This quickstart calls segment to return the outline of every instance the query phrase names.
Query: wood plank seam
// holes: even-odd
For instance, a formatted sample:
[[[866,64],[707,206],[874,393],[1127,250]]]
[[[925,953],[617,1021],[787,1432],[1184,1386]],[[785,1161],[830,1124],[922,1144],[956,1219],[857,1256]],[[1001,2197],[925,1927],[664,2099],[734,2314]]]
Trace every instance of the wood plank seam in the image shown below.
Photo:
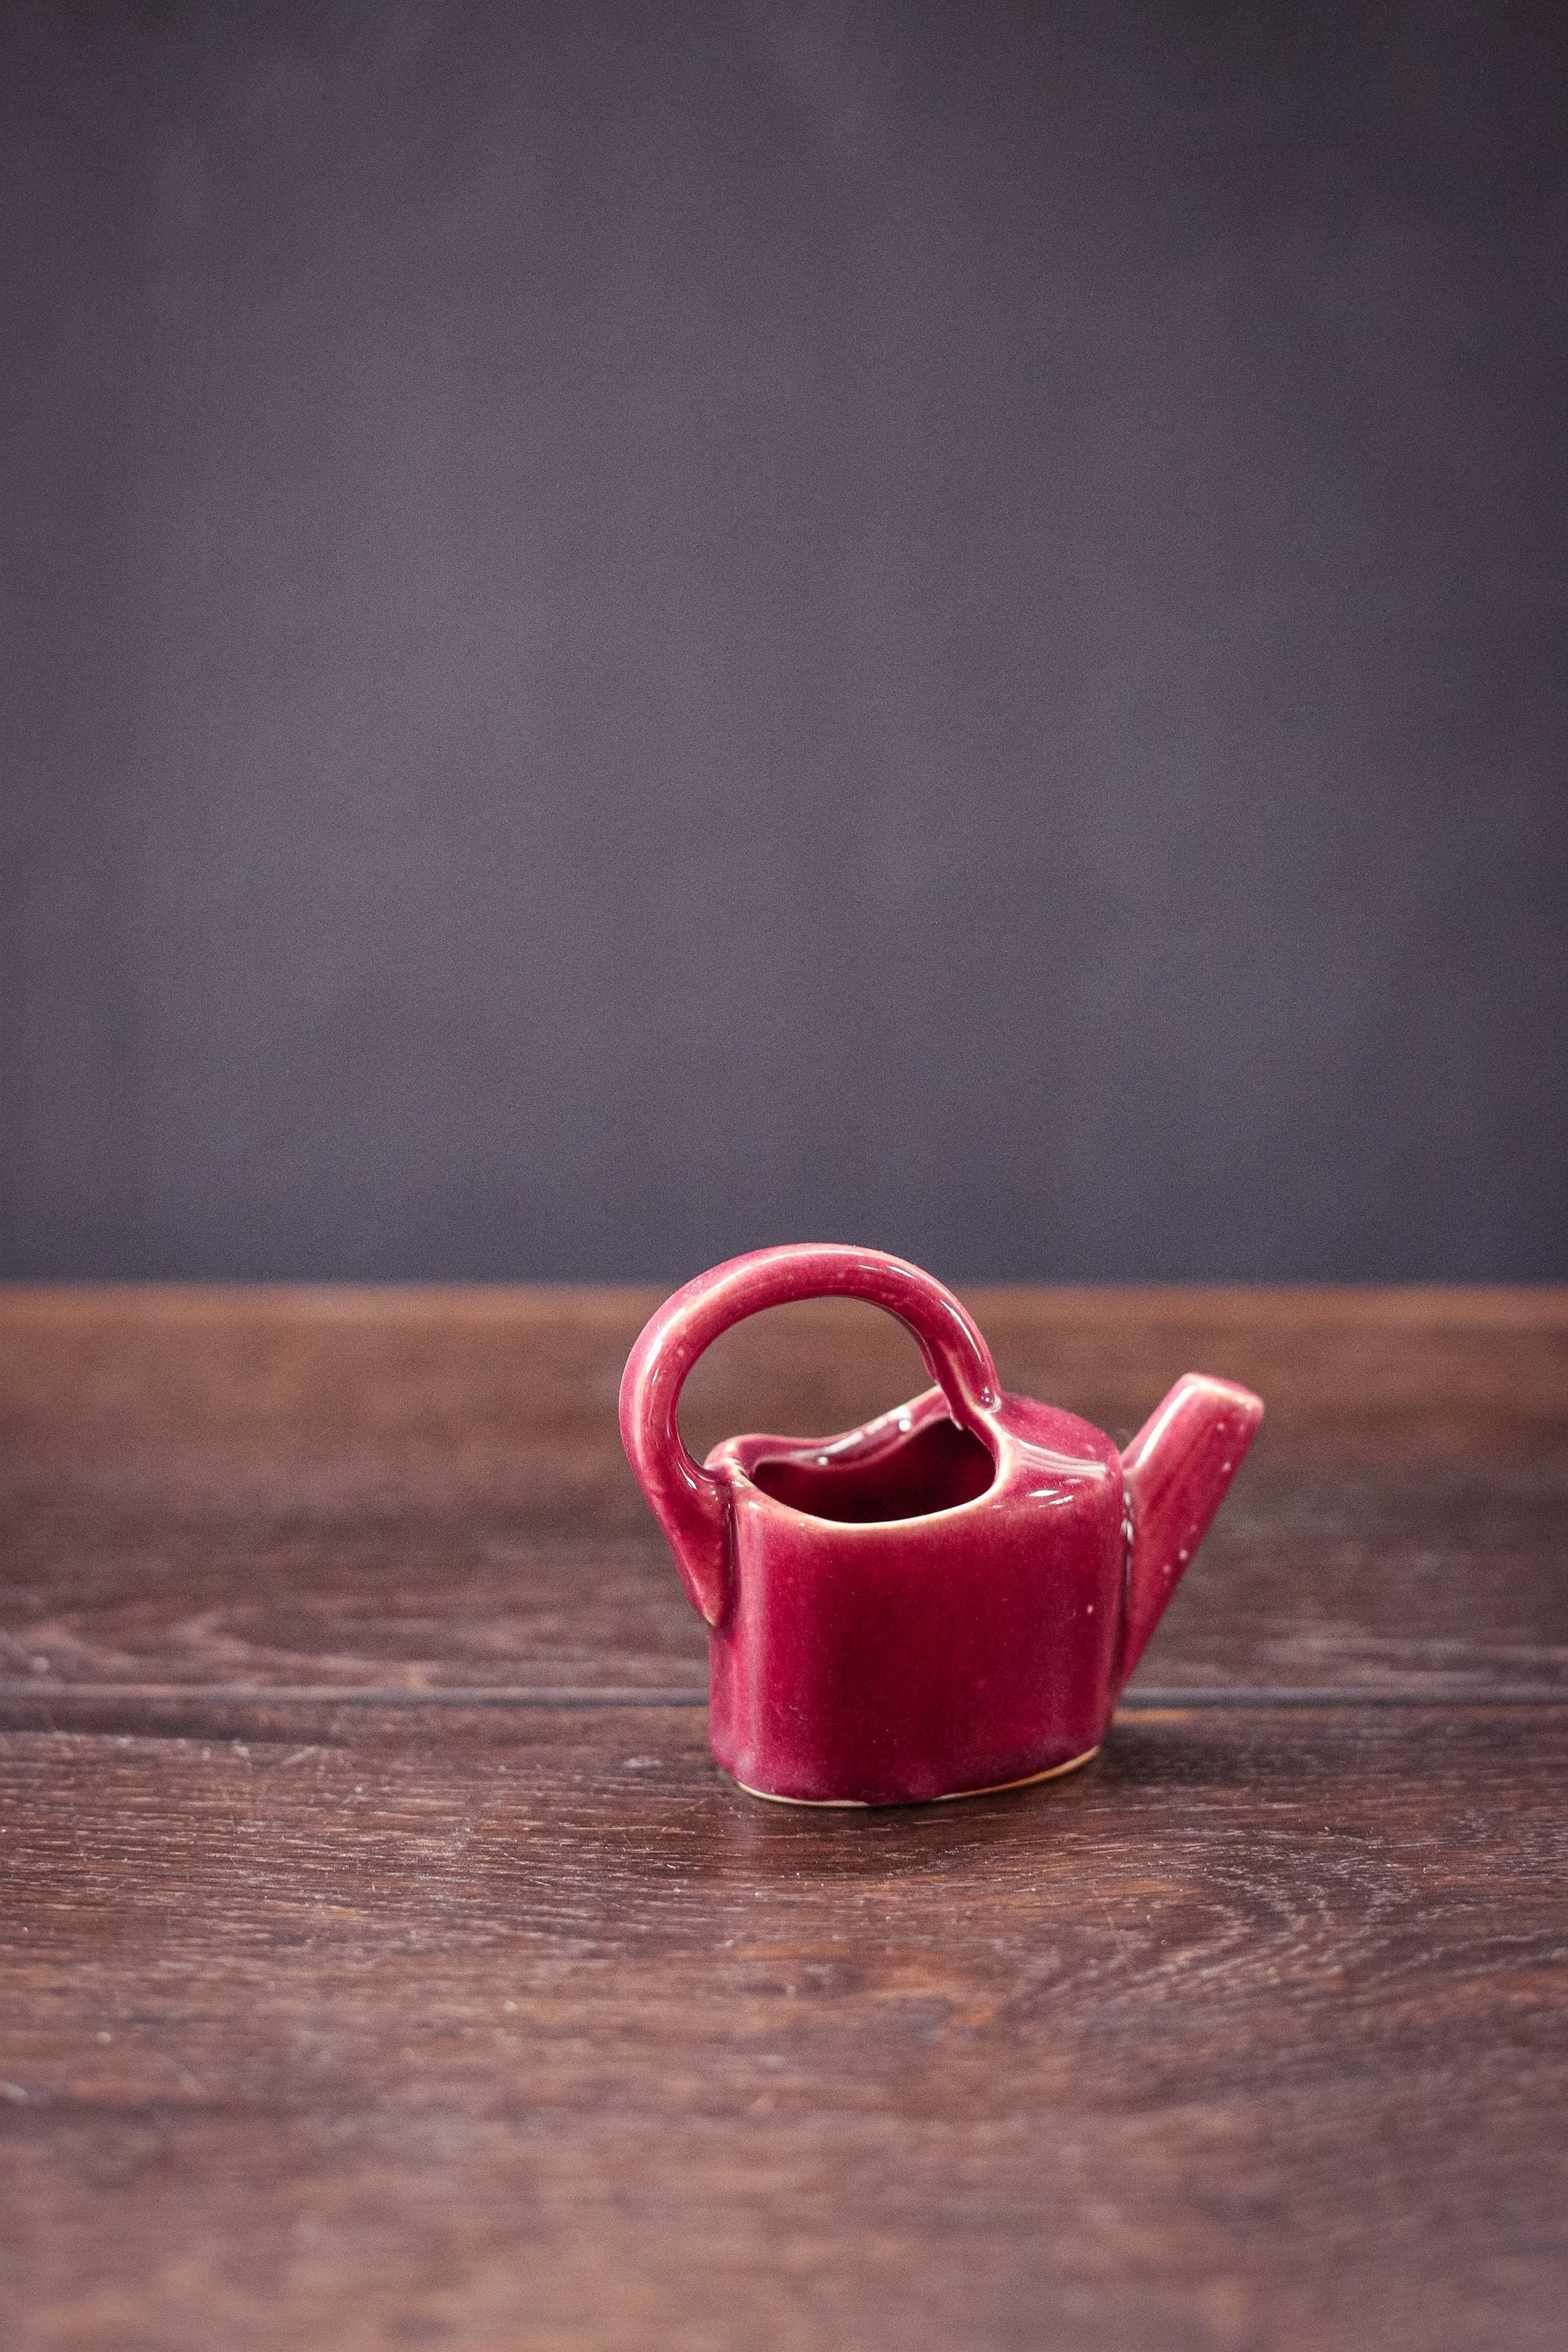
[[[704,1706],[709,1699],[706,1687],[455,1685],[416,1687],[402,1685],[301,1685],[86,1683],[51,1685],[19,1680],[0,1683],[0,1706],[78,1702],[159,1705],[180,1701],[213,1705],[468,1708],[482,1706],[577,1709]],[[1469,1689],[1413,1685],[1222,1686],[1148,1686],[1123,1694],[1118,1713],[1181,1708],[1281,1708],[1410,1707],[1568,1706],[1568,1686],[1529,1683]]]

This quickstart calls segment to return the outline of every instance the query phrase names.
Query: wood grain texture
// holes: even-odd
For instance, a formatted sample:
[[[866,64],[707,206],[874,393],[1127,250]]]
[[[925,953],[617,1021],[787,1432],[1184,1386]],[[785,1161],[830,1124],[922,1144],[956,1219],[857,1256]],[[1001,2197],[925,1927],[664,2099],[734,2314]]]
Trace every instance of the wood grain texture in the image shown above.
[[[613,1411],[626,1352],[661,1294],[655,1289],[0,1285],[0,1454],[44,1475],[55,1467],[275,1468],[282,1461],[348,1474],[398,1473],[418,1459],[509,1493],[576,1495],[585,1477],[635,1497],[616,1439]],[[1269,1401],[1268,1444],[1276,1454],[1342,1461],[1444,1454],[1517,1457],[1563,1449],[1568,1421],[1568,1289],[1057,1288],[1016,1286],[966,1289],[1007,1386],[1067,1406],[1126,1437],[1180,1372],[1199,1368],[1245,1381]],[[700,1449],[738,1429],[838,1430],[925,1385],[914,1346],[891,1320],[852,1302],[823,1300],[777,1309],[723,1336],[689,1382],[682,1422]]]
[[[706,1649],[616,1443],[614,1404],[622,1360],[651,1293],[56,1290],[0,1292],[0,1535],[8,1566],[0,1614],[0,1706],[16,1706],[15,1685],[463,1686],[700,1686]],[[1012,1293],[975,1296],[1009,1380],[1128,1428],[1189,1364],[1241,1373],[1270,1396],[1266,1429],[1145,1662],[1140,1679],[1166,1686],[1347,1684],[1464,1692],[1516,1684],[1568,1685],[1563,1530],[1568,1524],[1568,1293]],[[702,1428],[837,1428],[919,1384],[919,1360],[888,1318],[829,1301],[768,1316],[729,1335],[700,1369]]]
[[[1568,1762],[1568,1312],[1562,1294],[992,1294],[976,1301],[1009,1379],[1127,1428],[1189,1363],[1254,1380],[1275,1411],[1139,1677],[1212,1702],[1121,1716],[1099,1762],[1071,1780],[953,1806],[848,1818],[763,1806],[732,1790],[708,1759],[700,1706],[606,1703],[700,1689],[703,1640],[613,1444],[613,1393],[643,1294],[30,1292],[0,1304],[0,2274],[3,2352],[635,2352],[666,2343],[688,2352],[1530,2352],[1559,2342],[1568,2263],[1568,1872],[1561,1792]],[[690,1426],[838,1427],[918,1383],[877,1318],[807,1307],[745,1328],[706,1365]],[[1248,1703],[1305,1685],[1361,1691],[1363,1703],[1294,1709]],[[532,1704],[466,1702],[527,1685]]]
[[[656,1531],[549,1524],[522,1504],[426,1487],[413,1472],[376,1495],[345,1495],[286,1467],[237,1495],[96,1480],[85,1490],[0,1494],[0,1535],[8,1566],[0,1607],[0,1708],[22,1684],[41,1689],[156,1684],[438,1689],[444,1686],[701,1687],[706,1643]],[[1357,1465],[1342,1473],[1265,1460],[1247,1465],[1148,1654],[1138,1681],[1166,1686],[1343,1684],[1460,1692],[1528,1682],[1568,1688],[1568,1601],[1563,1560],[1568,1516],[1568,1458],[1533,1462]]]
[[[1568,1715],[1165,1716],[1122,1726],[1095,1768],[1052,1789],[850,1821],[751,1802],[719,1778],[690,1714],[484,1717],[432,1748],[423,1729],[349,1746],[9,1738],[0,1744],[6,2008],[0,2149],[12,2341],[53,2347],[1555,2347],[1568,2236],[1562,2126],[1568,2075],[1563,1813]]]

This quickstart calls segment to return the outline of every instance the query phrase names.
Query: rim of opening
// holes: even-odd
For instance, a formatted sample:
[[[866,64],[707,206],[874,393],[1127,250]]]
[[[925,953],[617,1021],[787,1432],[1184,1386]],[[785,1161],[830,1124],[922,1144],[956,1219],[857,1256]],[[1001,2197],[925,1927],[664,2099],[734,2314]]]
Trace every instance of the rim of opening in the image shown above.
[[[991,1459],[991,1476],[979,1494],[931,1511],[867,1520],[833,1519],[789,1503],[760,1485],[751,1470],[738,1462],[729,1465],[731,1476],[750,1486],[773,1507],[814,1525],[856,1534],[869,1534],[887,1528],[921,1526],[978,1507],[992,1496],[1000,1479],[1007,1440],[1000,1433],[991,1441],[956,1422],[950,1412],[925,1423],[920,1432],[899,1433],[898,1444],[910,1442],[943,1420],[982,1446]],[[784,1454],[761,1456],[762,1461],[790,1458]],[[818,1467],[814,1462],[803,1466]]]

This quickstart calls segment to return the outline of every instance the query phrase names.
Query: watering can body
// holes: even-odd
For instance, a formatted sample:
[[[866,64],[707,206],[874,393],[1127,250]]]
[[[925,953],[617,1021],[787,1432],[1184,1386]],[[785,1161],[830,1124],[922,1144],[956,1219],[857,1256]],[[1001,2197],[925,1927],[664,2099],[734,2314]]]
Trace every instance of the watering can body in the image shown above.
[[[1001,1391],[985,1342],[957,1299],[920,1270],[874,1250],[808,1244],[734,1259],[679,1290],[649,1322],[628,1360],[620,1404],[626,1449],[710,1633],[710,1739],[718,1762],[752,1793],[804,1803],[871,1806],[967,1795],[1048,1777],[1088,1760],[1102,1739],[1118,1696],[1255,1433],[1263,1407],[1246,1389],[1193,1374],[1179,1382],[1125,1453],[1076,1415]],[[765,1306],[819,1295],[852,1295],[889,1309],[912,1330],[936,1387],[855,1431],[817,1441],[755,1435],[729,1439],[697,1465],[680,1440],[675,1412],[686,1372],[721,1329]]]

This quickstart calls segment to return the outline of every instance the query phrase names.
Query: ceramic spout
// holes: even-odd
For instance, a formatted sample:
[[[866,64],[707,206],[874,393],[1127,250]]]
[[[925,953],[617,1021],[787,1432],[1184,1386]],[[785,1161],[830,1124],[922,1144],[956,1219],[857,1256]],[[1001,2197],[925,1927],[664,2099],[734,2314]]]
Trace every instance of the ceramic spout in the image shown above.
[[[1255,1436],[1265,1409],[1257,1395],[1235,1383],[1190,1373],[1176,1383],[1121,1455],[1131,1531],[1125,1619],[1118,1679],[1124,1682],[1140,1657]]]

